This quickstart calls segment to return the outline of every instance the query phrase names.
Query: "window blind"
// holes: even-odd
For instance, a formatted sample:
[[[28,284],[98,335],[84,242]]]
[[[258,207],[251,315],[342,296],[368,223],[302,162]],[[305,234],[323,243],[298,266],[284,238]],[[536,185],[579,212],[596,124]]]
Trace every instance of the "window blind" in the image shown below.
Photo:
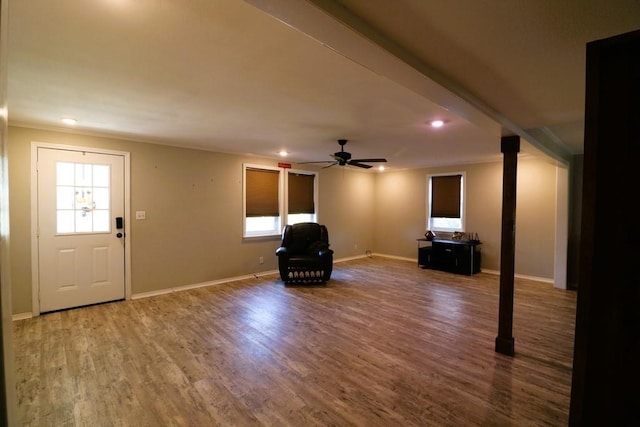
[[[246,168],[246,175],[245,193],[246,199],[246,217],[253,217],[272,216],[276,217],[280,215],[279,210],[279,194],[278,189],[279,175],[279,171],[274,170]]]
[[[435,176],[431,177],[432,196],[431,217],[446,218],[460,218],[460,206],[461,184],[462,175],[453,175],[449,176]]]
[[[289,214],[311,214],[315,213],[314,198],[314,181],[315,175],[311,174],[306,174],[288,173],[288,210]]]

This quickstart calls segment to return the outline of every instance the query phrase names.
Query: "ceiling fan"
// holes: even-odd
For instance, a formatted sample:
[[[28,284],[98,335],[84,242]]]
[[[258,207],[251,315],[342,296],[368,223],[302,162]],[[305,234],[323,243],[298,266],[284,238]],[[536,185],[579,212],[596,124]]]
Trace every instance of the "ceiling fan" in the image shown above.
[[[344,151],[344,145],[349,141],[345,139],[339,139],[338,142],[341,147],[340,151],[335,153],[331,156],[335,160],[325,167],[326,168],[336,165],[344,166],[348,165],[368,169],[372,167],[372,166],[364,163],[387,162],[387,160],[383,158],[357,159],[352,159],[351,153]],[[320,163],[326,163],[330,161],[319,161],[317,162],[305,162],[301,164]]]

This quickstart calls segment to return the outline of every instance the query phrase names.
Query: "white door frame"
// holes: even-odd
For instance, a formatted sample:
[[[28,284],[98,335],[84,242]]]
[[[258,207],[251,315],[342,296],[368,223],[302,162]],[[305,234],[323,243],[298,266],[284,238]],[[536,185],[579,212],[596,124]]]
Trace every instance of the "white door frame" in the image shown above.
[[[32,280],[32,316],[40,316],[39,288],[38,231],[38,207],[37,172],[37,154],[38,148],[44,148],[102,154],[120,155],[124,157],[124,205],[125,259],[125,279],[125,300],[131,299],[131,259],[130,204],[130,153],[128,152],[110,150],[99,148],[47,143],[32,141],[31,146],[31,254]]]

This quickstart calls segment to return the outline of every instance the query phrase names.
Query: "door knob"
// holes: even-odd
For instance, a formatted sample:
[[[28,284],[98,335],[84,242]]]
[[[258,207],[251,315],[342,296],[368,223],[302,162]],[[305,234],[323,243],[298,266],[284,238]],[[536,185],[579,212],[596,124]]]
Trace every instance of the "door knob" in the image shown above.
[[[120,232],[116,234],[117,239],[118,238],[122,238],[123,237],[123,233],[120,233]]]

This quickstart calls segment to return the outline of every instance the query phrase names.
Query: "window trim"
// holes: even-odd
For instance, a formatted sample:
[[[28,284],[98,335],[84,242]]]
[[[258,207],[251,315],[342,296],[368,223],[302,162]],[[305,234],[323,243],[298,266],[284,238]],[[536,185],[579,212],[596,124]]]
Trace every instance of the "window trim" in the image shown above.
[[[288,210],[288,181],[289,173],[310,175],[314,175],[314,184],[313,188],[314,194],[314,201],[315,219],[317,223],[319,216],[319,172],[299,169],[283,168],[273,166],[248,163],[243,163],[242,192],[242,216],[243,238],[250,239],[280,236],[284,227],[288,222],[289,213]],[[246,187],[246,173],[247,169],[260,169],[274,171],[278,171],[278,196],[279,218],[279,230],[274,229],[263,232],[247,232],[246,198],[247,194]]]
[[[284,211],[282,216],[283,220],[282,228],[285,224],[289,224],[288,218],[289,214],[288,210],[289,206],[288,200],[289,196],[288,191],[288,178],[290,173],[296,174],[313,175],[314,177],[313,191],[314,193],[314,211],[315,221],[316,223],[319,216],[318,191],[319,183],[318,185],[319,177],[319,173],[316,171],[312,171],[288,168],[286,171],[286,177],[284,185],[285,192],[284,203]]]
[[[243,238],[255,238],[277,236],[281,234],[283,219],[283,184],[282,169],[277,167],[257,164],[243,163],[242,190],[242,216]],[[278,198],[279,220],[279,230],[269,230],[262,232],[247,232],[246,198],[247,194],[246,188],[247,180],[247,169],[269,170],[278,172]]]
[[[428,174],[426,182],[427,186],[427,190],[426,199],[427,203],[426,214],[426,230],[431,230],[435,232],[453,232],[457,231],[464,232],[465,228],[466,216],[466,172],[445,172],[447,173]],[[460,221],[461,225],[460,228],[444,227],[433,227],[431,226],[432,192],[432,177],[443,176],[457,176],[461,176],[461,195],[460,200],[461,204],[460,215]]]

